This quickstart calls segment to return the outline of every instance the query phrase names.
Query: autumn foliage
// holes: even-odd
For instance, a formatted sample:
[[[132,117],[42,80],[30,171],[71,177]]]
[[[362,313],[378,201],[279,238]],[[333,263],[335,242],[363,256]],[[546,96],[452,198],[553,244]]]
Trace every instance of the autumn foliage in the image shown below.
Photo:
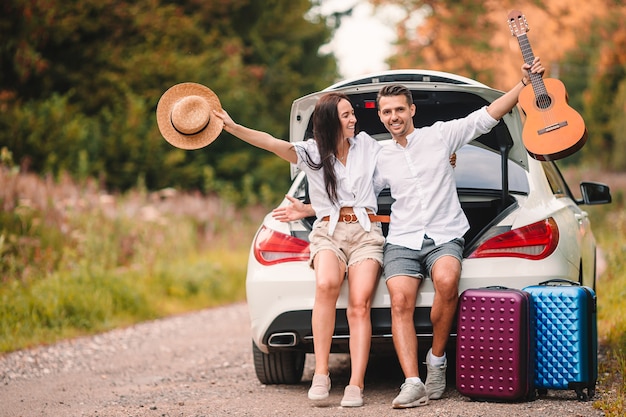
[[[416,67],[452,72],[473,78],[498,89],[507,90],[518,81],[523,60],[517,40],[509,31],[507,15],[511,10],[520,10],[526,17],[529,28],[528,37],[535,55],[541,58],[547,69],[546,77],[560,78],[565,84],[570,98],[570,105],[583,114],[589,131],[589,140],[581,152],[570,159],[617,170],[626,170],[626,121],[626,27],[623,22],[626,18],[626,6],[622,1],[608,0],[581,1],[561,0],[540,1],[530,0],[507,1],[499,0],[478,1],[474,0],[369,0],[376,5],[397,5],[404,9],[406,17],[397,24],[398,42],[389,63],[392,69]]]

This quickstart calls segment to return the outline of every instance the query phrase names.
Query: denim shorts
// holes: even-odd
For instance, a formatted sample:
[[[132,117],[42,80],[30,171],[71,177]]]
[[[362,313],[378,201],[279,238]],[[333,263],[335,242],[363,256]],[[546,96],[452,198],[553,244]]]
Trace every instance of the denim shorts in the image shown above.
[[[425,237],[421,250],[415,250],[402,246],[386,243],[384,246],[384,255],[383,272],[386,280],[392,277],[400,275],[408,276],[422,279],[426,276],[430,276],[432,268],[436,261],[443,256],[453,256],[462,262],[462,257],[464,246],[464,239],[460,237],[437,246],[432,239]]]
[[[385,239],[383,235],[381,223],[375,222],[371,222],[371,228],[369,232],[365,231],[359,223],[352,223],[338,222],[336,227],[332,236],[328,236],[328,221],[320,221],[315,224],[313,229],[309,235],[310,245],[310,256],[309,265],[313,268],[313,261],[317,253],[322,250],[330,250],[334,252],[340,261],[349,267],[352,265],[367,259],[372,259],[382,265],[383,259],[383,246]]]

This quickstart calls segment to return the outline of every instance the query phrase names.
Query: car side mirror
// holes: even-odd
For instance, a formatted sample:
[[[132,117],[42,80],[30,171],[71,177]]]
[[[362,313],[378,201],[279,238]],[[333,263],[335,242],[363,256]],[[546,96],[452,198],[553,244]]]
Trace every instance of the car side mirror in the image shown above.
[[[605,184],[593,182],[581,182],[580,187],[582,199],[577,201],[577,204],[591,205],[595,205],[606,204],[611,203],[612,200],[609,187]]]

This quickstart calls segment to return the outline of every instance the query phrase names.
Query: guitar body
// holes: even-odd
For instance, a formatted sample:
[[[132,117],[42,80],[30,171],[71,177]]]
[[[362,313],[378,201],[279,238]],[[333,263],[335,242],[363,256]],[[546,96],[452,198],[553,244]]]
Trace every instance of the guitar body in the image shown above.
[[[543,79],[540,74],[530,74],[530,84],[522,89],[518,100],[527,117],[523,128],[522,135],[523,142],[529,154],[535,159],[544,161],[561,159],[570,155],[579,150],[585,143],[587,139],[587,132],[583,118],[572,108],[568,104],[567,92],[562,82],[556,79]],[[509,12],[508,19],[511,32],[518,40],[525,63],[532,65],[534,56],[527,34],[529,29],[524,15],[518,10]]]
[[[531,84],[524,88],[519,95],[519,102],[526,115],[526,120],[524,124],[522,135],[523,142],[527,150],[532,157],[539,160],[557,160],[568,156],[579,150],[586,143],[587,135],[585,123],[581,115],[568,105],[566,88],[560,80],[547,77],[544,81],[546,93],[536,96]]]

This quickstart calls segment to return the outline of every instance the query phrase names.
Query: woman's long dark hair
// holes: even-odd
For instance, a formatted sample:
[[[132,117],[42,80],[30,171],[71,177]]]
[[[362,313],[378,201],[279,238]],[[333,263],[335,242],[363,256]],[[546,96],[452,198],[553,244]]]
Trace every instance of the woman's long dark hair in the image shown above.
[[[337,187],[337,179],[334,168],[334,156],[338,141],[342,132],[338,111],[338,105],[341,100],[345,100],[350,101],[346,94],[333,92],[324,95],[320,98],[315,107],[313,115],[313,134],[317,144],[320,156],[319,162],[312,161],[308,154],[306,157],[306,162],[309,167],[316,170],[322,169],[326,191],[332,203],[338,204]]]

